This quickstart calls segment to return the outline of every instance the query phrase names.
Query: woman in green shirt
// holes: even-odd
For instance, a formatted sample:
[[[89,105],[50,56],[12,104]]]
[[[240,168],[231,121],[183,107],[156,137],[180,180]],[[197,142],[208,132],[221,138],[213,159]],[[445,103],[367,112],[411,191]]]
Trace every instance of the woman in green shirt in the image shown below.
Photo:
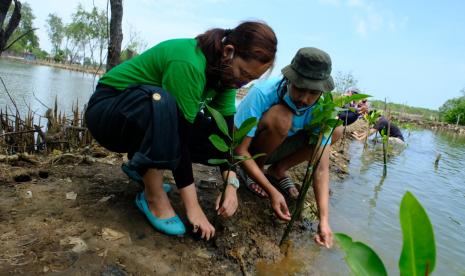
[[[194,228],[194,232],[200,231],[202,238],[210,239],[215,234],[215,230],[208,220],[198,202],[192,170],[192,162],[206,163],[209,158],[225,158],[224,154],[216,150],[208,140],[208,136],[219,131],[213,121],[201,112],[205,102],[219,111],[225,118],[232,130],[235,110],[235,89],[263,75],[273,65],[277,44],[277,39],[272,29],[264,23],[251,21],[242,23],[234,29],[212,29],[192,39],[175,39],[162,42],[138,56],[117,66],[102,76],[93,95],[90,99],[86,113],[86,119],[89,130],[97,141],[109,150],[128,153],[129,162],[125,170],[142,176],[144,191],[136,196],[136,204],[155,228],[164,233],[172,235],[183,235],[186,228],[173,209],[163,187],[163,169],[171,169],[186,209],[187,217]],[[216,205],[219,215],[230,216],[237,210],[237,179],[235,173],[231,171],[222,206]],[[227,167],[220,167],[224,179],[227,174]]]

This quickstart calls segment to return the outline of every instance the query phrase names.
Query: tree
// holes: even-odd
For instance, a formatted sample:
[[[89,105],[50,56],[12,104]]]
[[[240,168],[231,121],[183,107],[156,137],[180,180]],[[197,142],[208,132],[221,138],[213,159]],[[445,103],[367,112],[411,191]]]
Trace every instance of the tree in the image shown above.
[[[120,57],[120,61],[123,62],[130,59],[135,56],[136,56],[147,48],[147,43],[141,38],[140,33],[135,30],[133,26],[129,25],[129,40],[127,45],[123,51],[121,53]]]
[[[98,41],[99,51],[99,57],[100,63],[98,64],[103,64],[103,52],[106,47],[107,49],[108,43],[108,19],[105,11],[101,10],[98,15],[97,18],[97,35],[96,37]]]
[[[122,0],[110,0],[111,10],[110,33],[110,41],[108,46],[107,65],[107,71],[108,71],[115,66],[119,64],[120,61],[121,45],[123,37],[122,30],[122,23],[123,11]]]
[[[461,125],[465,125],[465,94],[464,96],[447,100],[439,109],[441,119],[446,122],[453,124],[457,123]]]
[[[342,94],[347,88],[352,87],[357,85],[358,81],[350,72],[348,73],[343,73],[342,71],[338,71],[336,74],[335,79],[335,91]]]
[[[79,57],[79,53],[84,50],[83,47],[86,38],[86,34],[84,30],[86,28],[83,22],[72,22],[66,26],[65,31],[65,35],[67,39],[67,45],[69,44],[73,45],[69,49],[66,45],[66,55],[67,53],[69,63],[72,64],[78,61]]]
[[[14,0],[14,8],[12,12],[8,15],[8,14],[12,0],[0,0],[0,56],[3,51],[8,49],[14,42],[14,41],[8,45],[6,45],[14,31],[18,26],[20,22],[21,18],[21,9],[22,5],[18,0]]]
[[[24,3],[21,8],[21,19],[18,28],[17,27],[10,38],[11,43],[16,40],[14,51],[18,53],[26,52],[31,52],[35,49],[39,49],[39,39],[35,33],[36,28],[33,27],[33,22],[35,17],[29,4],[28,3]]]
[[[65,34],[65,27],[62,21],[62,19],[55,14],[49,14],[48,17],[47,21],[48,25],[47,26],[49,39],[53,46],[53,55],[57,55],[61,49],[61,45],[63,41]]]

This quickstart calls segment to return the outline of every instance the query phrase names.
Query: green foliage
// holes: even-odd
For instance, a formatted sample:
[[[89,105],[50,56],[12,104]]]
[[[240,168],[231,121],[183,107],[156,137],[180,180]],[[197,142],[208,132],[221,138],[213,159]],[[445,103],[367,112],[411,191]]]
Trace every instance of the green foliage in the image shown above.
[[[209,136],[209,139],[216,148],[222,152],[227,152],[229,149],[229,147],[223,139],[219,136],[215,134]]]
[[[428,120],[435,120],[437,119],[439,115],[438,111],[425,108],[417,107],[413,107],[405,104],[401,104],[389,102],[388,104],[392,114],[409,114],[421,116],[423,119]],[[384,101],[376,100],[371,100],[370,103],[371,108],[378,109],[384,109],[385,103]]]
[[[31,52],[35,49],[39,49],[39,39],[35,33],[33,22],[35,17],[29,4],[25,2],[26,3],[22,3],[21,14],[21,19],[18,26],[13,33],[9,39],[8,45],[23,35],[25,35],[15,43],[9,50],[18,54],[22,54],[25,52]],[[12,10],[10,6],[9,14],[6,15],[8,19],[11,15]]]
[[[41,48],[34,48],[32,51],[33,54],[39,59],[44,59],[48,56],[48,52],[45,51],[40,49]]]
[[[233,154],[234,150],[242,141],[245,136],[252,128],[256,126],[258,122],[256,118],[250,118],[244,121],[239,128],[232,133],[232,138],[228,130],[227,124],[222,114],[210,106],[206,105],[207,110],[214,120],[220,131],[224,134],[227,139],[227,141],[215,134],[210,135],[209,139],[215,147],[219,150],[223,152],[228,152],[231,157],[231,160],[221,159],[210,159],[207,161],[211,164],[215,165],[223,163],[227,163],[231,167],[240,163],[246,160],[255,159],[265,154],[257,154],[251,157],[243,156],[238,156]]]
[[[378,110],[374,110],[374,111],[370,113],[365,115],[364,117],[368,123],[370,125],[368,126],[373,126],[377,121],[380,116],[381,116],[381,112]]]
[[[129,60],[134,57],[138,55],[137,53],[129,49],[126,49],[122,51],[120,57],[120,61],[121,63],[125,61]]]
[[[353,275],[364,275],[368,276],[377,275],[387,275],[387,272],[383,262],[377,254],[368,246],[361,242],[354,242],[351,237],[345,234],[341,233],[335,233],[335,237],[337,241],[346,255],[345,259],[350,268]]]
[[[105,10],[99,10],[95,7],[89,11],[85,10],[83,6],[80,3],[72,15],[72,22],[64,26],[63,34],[65,42],[65,46],[63,50],[66,55],[65,59],[71,63],[75,63],[81,61],[87,57],[91,59],[89,64],[97,64],[95,56],[97,51],[99,51],[98,55],[100,64],[102,63],[104,57],[103,52],[107,46],[107,18]],[[49,30],[55,30],[57,29],[52,25],[49,17]],[[49,32],[49,37],[52,41],[53,45],[53,36],[51,37]],[[60,44],[57,38],[56,47]],[[54,33],[57,35],[58,31]]]
[[[465,125],[465,96],[460,97],[447,100],[439,109],[440,116],[441,120],[442,120],[448,123],[455,124],[457,123],[461,125]]]
[[[122,51],[122,55],[126,55],[127,59],[129,59],[132,57],[137,55],[146,49],[147,45],[147,44],[141,36],[139,32],[135,30],[133,26],[129,24],[129,37],[127,45],[126,45]]]
[[[234,148],[238,146],[242,141],[243,139],[251,129],[257,125],[257,120],[255,117],[251,117],[251,118],[246,119],[241,125],[238,130],[235,131],[234,135],[233,146]]]
[[[55,14],[49,14],[47,19],[46,21],[48,25],[47,28],[48,34],[50,41],[53,46],[53,53],[54,53],[56,57],[61,49],[61,45],[65,34],[65,27],[62,21],[62,19]]]
[[[436,255],[434,234],[432,225],[425,210],[415,197],[408,191],[403,198],[400,207],[400,219],[403,235],[403,247],[399,262],[399,268],[402,275],[427,275],[434,271]]]
[[[223,152],[229,152],[230,160],[224,159],[209,159],[208,162],[213,165],[217,165],[226,163],[229,167],[229,169],[226,177],[224,180],[223,190],[221,195],[220,204],[221,205],[224,199],[226,184],[229,177],[229,173],[233,166],[250,159],[255,159],[266,154],[257,154],[251,157],[234,155],[234,150],[242,141],[245,136],[252,128],[256,126],[258,122],[256,118],[250,118],[243,122],[237,131],[233,130],[232,137],[229,134],[227,124],[222,114],[210,106],[206,105],[208,111],[215,121],[216,124],[220,130],[225,136],[228,140],[227,144],[222,138],[215,134],[209,136],[209,139],[215,147],[219,150]],[[236,133],[240,133],[237,136]]]
[[[63,62],[65,59],[65,54],[63,50],[58,50],[56,54],[55,54],[53,58],[55,62]]]
[[[221,113],[207,105],[206,104],[207,109],[214,119],[218,127],[223,134],[228,137],[231,138],[229,134],[227,124],[224,118]]]
[[[406,192],[401,202],[400,209],[400,221],[403,234],[403,247],[399,261],[399,269],[401,275],[411,275],[415,276],[428,275],[433,271],[435,266],[436,252],[433,228],[426,212],[422,206],[418,201],[410,192]],[[360,242],[353,242],[349,236],[337,232],[335,235],[339,245],[346,255],[346,260],[353,275],[387,275],[384,265],[376,253],[368,246]]]

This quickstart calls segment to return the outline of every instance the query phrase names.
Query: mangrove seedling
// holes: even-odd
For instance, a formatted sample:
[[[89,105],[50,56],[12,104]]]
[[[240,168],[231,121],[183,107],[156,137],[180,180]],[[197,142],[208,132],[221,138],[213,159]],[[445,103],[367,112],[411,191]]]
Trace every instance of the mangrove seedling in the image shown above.
[[[234,155],[234,151],[237,146],[239,146],[243,139],[252,128],[258,124],[257,118],[253,117],[246,119],[237,130],[233,129],[230,136],[227,124],[222,114],[210,106],[206,105],[208,111],[216,123],[219,129],[224,135],[226,142],[223,138],[216,134],[210,135],[209,139],[216,149],[222,152],[228,152],[229,159],[209,159],[207,163],[214,165],[218,165],[226,163],[228,167],[227,177],[223,181],[223,188],[220,201],[220,207],[224,199],[225,191],[229,177],[229,172],[237,165],[247,160],[255,159],[266,154],[263,153],[257,154],[251,157],[241,156]]]
[[[418,200],[408,190],[401,201],[399,214],[401,227],[403,235],[403,246],[398,265],[399,267],[400,275],[409,275],[418,276],[429,275],[434,271],[436,259],[436,249],[433,228],[429,218],[425,210]],[[381,259],[372,248],[361,242],[354,242],[350,236],[342,233],[336,233],[335,236],[337,241],[341,248],[345,253],[345,259],[353,275],[387,275],[386,269]]]
[[[365,113],[364,117],[367,122],[367,126],[366,135],[364,142],[364,151],[367,147],[368,143],[368,139],[370,128],[374,125],[375,125],[378,119],[381,115],[381,113],[377,110],[374,111],[366,114]]]
[[[387,174],[387,153],[388,143],[389,137],[387,133],[386,134],[386,129],[382,129],[381,132],[382,141],[383,151],[383,176],[384,178]]]
[[[312,113],[312,119],[305,128],[309,135],[309,144],[315,145],[315,148],[310,159],[307,163],[305,175],[302,181],[301,190],[292,214],[291,219],[287,225],[280,242],[280,246],[286,240],[291,230],[294,223],[300,216],[309,188],[313,183],[314,175],[319,164],[324,151],[328,144],[335,128],[342,124],[342,120],[338,119],[337,114],[345,104],[355,100],[359,100],[368,97],[368,95],[360,94],[355,94],[351,96],[344,96],[334,100],[330,92],[325,92],[318,102]],[[325,142],[322,146],[323,137],[327,138]]]

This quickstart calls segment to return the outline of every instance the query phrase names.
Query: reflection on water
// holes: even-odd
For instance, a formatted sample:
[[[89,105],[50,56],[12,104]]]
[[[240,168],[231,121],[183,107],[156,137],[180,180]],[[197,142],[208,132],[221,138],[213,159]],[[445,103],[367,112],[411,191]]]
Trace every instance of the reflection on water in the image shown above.
[[[406,191],[411,191],[419,200],[427,211],[432,222],[436,237],[437,255],[435,274],[452,275],[465,275],[465,234],[465,171],[463,167],[465,160],[465,137],[422,130],[414,130],[406,140],[408,147],[396,156],[391,157],[388,162],[387,176],[382,178],[383,164],[382,151],[363,152],[363,143],[353,142],[350,148],[350,175],[345,181],[332,183],[331,220],[333,231],[347,233],[355,239],[369,244],[382,258],[390,274],[394,275],[398,274],[398,260],[402,247],[402,236],[399,220],[399,208],[402,197]],[[321,250],[313,266],[317,268],[316,274],[327,275],[347,275],[347,268],[342,253],[335,249],[331,250]],[[442,156],[436,170],[434,163],[439,152]]]
[[[87,102],[95,87],[94,82],[99,79],[90,74],[60,69],[46,66],[26,64],[0,59],[0,75],[4,81],[9,92],[16,102],[20,110],[21,114],[26,114],[28,105],[37,114],[44,115],[46,108],[40,102],[44,103],[47,107],[54,107],[55,96],[58,101],[58,105],[62,112],[70,113],[74,104],[78,103],[81,108]],[[0,108],[4,109],[5,106],[14,107],[5,92],[3,85],[0,85]]]

